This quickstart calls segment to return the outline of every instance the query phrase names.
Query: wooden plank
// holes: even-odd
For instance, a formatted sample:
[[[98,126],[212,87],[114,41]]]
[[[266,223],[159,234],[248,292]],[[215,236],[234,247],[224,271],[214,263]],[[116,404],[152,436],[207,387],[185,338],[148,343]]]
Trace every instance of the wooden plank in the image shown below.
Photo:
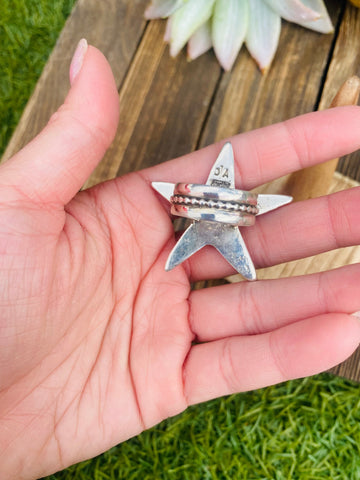
[[[347,3],[339,30],[326,77],[319,105],[320,110],[328,108],[340,87],[348,78],[354,75],[360,76],[360,37],[359,33],[360,25],[360,10],[356,8],[349,3]]]
[[[324,91],[320,103],[320,108],[326,108],[340,85],[348,78],[353,75],[360,76],[360,10],[348,3],[344,15],[339,32],[329,69],[324,87]],[[360,153],[359,151],[343,158],[339,163],[338,171],[354,179],[360,181]]]
[[[246,50],[242,50],[232,73],[224,75],[200,142],[201,147],[240,132],[246,131],[286,119],[314,109],[322,83],[323,76],[331,51],[334,35],[321,35],[284,21],[278,49],[273,63],[269,71],[262,75]],[[342,6],[336,1],[327,2],[334,25],[339,21]]]
[[[26,144],[44,127],[51,115],[62,103],[69,89],[68,71],[71,58],[77,43],[82,37],[86,37],[91,44],[97,46],[107,57],[111,65],[118,85],[122,84],[130,64],[146,25],[143,15],[148,0],[139,0],[132,2],[125,0],[108,0],[104,1],[92,0],[78,0],[72,12],[65,25],[57,43],[48,61],[24,112],[17,128],[2,158],[7,159]]]
[[[117,137],[101,163],[87,183],[86,187],[95,184],[102,180],[162,162],[169,159],[189,152],[195,149],[208,111],[209,106],[221,74],[221,70],[212,52],[204,55],[196,61],[189,63],[183,51],[175,60],[169,56],[168,48],[163,41],[165,21],[152,21],[149,26],[142,40],[120,93],[120,122]]]

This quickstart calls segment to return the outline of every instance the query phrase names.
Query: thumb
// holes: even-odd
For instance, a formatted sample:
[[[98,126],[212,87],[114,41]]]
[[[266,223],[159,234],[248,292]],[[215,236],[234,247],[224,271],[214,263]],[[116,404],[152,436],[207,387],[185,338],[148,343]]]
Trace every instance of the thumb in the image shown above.
[[[0,175],[0,184],[13,186],[19,194],[37,202],[64,205],[69,202],[81,187],[101,159],[114,137],[117,127],[119,110],[117,89],[110,66],[100,51],[93,47],[87,45],[86,40],[82,39],[79,44],[72,61],[70,69],[71,88],[64,103],[52,117],[42,132],[12,158],[1,166]]]

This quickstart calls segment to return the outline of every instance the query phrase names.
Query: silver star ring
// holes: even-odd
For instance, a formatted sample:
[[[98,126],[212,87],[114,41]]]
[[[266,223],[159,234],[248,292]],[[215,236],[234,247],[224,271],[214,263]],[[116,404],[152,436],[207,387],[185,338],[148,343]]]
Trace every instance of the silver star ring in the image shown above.
[[[259,195],[235,188],[234,157],[232,145],[228,142],[224,146],[215,162],[205,185],[200,184],[155,182],[152,183],[153,188],[170,202],[172,214],[193,220],[192,224],[188,227],[171,252],[164,268],[168,271],[177,266],[207,244],[216,248],[234,268],[239,273],[248,280],[256,280],[256,271],[238,227],[249,227],[254,225],[256,216],[263,214],[292,202],[292,197],[283,195]]]

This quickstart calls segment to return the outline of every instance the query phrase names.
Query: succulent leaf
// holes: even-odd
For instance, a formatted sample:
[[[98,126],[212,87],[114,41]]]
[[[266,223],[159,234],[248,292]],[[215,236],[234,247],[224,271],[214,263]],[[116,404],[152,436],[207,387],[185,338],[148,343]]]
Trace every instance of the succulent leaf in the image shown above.
[[[303,0],[303,3],[310,8],[314,9],[320,13],[320,18],[316,20],[312,21],[305,21],[297,22],[303,27],[314,30],[321,33],[332,33],[334,30],[331,20],[323,0]]]
[[[321,16],[319,12],[313,9],[306,5],[304,1],[296,0],[263,0],[279,15],[288,21],[298,23],[306,21],[313,21],[317,19]]]
[[[200,27],[192,36],[189,40],[187,53],[190,60],[195,59],[207,51],[212,47],[211,28],[211,24],[210,19]]]
[[[187,0],[185,4],[173,14],[171,29],[170,50],[171,56],[176,56],[184,46],[189,39],[201,25],[203,25],[211,17],[215,0]]]
[[[264,72],[270,65],[275,54],[278,44],[281,28],[281,17],[274,11],[262,0],[251,0],[249,3],[250,12],[249,13],[249,24],[246,36],[246,45],[251,55],[254,57],[258,64],[261,71]]]
[[[172,22],[173,17],[171,16],[169,16],[167,20],[166,27],[164,35],[164,42],[169,43],[171,38],[171,34]]]
[[[248,0],[217,0],[215,5],[212,23],[212,39],[215,52],[220,63],[225,70],[230,70],[234,62],[244,41],[248,26],[249,9]]]
[[[179,8],[185,4],[187,0],[152,0],[152,2],[146,10],[144,15],[146,19],[165,18],[172,14]]]

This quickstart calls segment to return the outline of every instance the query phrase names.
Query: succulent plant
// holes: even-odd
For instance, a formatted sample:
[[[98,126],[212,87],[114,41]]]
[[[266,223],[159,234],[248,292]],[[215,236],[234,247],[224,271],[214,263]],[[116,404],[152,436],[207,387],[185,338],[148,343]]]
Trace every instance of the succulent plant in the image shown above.
[[[146,19],[161,18],[169,18],[164,39],[170,43],[170,54],[175,57],[187,43],[189,59],[194,59],[212,47],[222,67],[226,70],[231,69],[243,43],[245,43],[250,53],[254,57],[263,72],[269,67],[277,49],[281,27],[281,18],[322,33],[331,33],[334,29],[323,0],[153,0],[145,12]]]

